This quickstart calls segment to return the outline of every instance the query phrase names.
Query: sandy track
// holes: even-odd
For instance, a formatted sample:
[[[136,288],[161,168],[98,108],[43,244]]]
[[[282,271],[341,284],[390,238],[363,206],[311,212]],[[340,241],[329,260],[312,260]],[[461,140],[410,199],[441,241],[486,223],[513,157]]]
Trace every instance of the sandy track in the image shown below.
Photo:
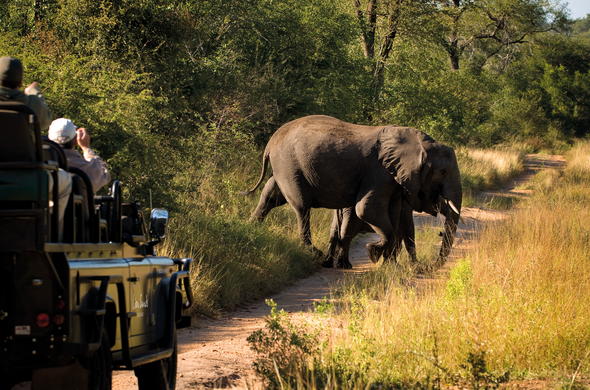
[[[242,309],[226,314],[221,318],[213,320],[203,319],[198,320],[195,327],[179,331],[179,352],[177,389],[230,388],[255,388],[260,386],[251,367],[255,357],[253,352],[249,349],[246,339],[253,331],[264,327],[264,318],[270,310],[262,300]],[[303,316],[313,308],[313,303],[329,295],[331,285],[349,274],[364,272],[374,266],[366,254],[365,246],[367,242],[376,241],[376,235],[367,234],[354,241],[351,253],[352,270],[323,269],[311,276],[298,282],[272,297],[279,307],[287,311],[292,317]],[[486,223],[497,221],[505,217],[508,213],[482,208],[463,208],[462,213],[463,220],[460,224],[452,257],[439,272],[445,274],[452,266],[455,258],[472,243],[474,237]],[[526,172],[508,186],[498,191],[486,193],[484,197],[525,197],[529,192],[516,188],[542,169],[563,167],[564,161],[561,156],[528,155],[526,159]],[[113,389],[118,390],[137,389],[134,374],[127,372],[117,372],[113,378]],[[442,224],[434,218],[423,214],[415,214],[416,226],[428,224]]]

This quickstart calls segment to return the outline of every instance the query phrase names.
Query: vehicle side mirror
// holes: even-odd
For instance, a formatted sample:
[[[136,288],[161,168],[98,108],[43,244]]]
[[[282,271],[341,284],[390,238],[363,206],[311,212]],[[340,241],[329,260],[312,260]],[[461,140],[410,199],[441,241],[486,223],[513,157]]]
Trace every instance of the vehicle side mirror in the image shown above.
[[[167,209],[156,208],[152,209],[150,217],[150,233],[151,237],[158,240],[164,238],[166,234],[166,226],[169,218],[169,214]]]

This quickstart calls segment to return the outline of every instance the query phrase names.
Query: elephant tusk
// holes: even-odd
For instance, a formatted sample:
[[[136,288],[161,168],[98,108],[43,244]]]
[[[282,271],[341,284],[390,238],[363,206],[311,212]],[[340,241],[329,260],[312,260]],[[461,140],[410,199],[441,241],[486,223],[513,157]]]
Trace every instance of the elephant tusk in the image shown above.
[[[460,213],[456,206],[454,204],[451,200],[445,199],[450,208],[458,215],[460,215]]]
[[[459,216],[459,220],[461,223],[465,223],[465,221],[460,214],[460,212],[452,201],[447,199],[443,197],[441,197],[442,199],[449,207],[454,212]]]

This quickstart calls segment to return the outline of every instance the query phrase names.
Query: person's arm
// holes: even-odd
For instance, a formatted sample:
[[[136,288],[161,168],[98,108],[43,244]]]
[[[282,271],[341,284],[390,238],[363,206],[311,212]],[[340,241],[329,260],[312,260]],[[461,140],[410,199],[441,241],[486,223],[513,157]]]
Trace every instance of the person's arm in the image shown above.
[[[110,181],[110,174],[104,161],[98,156],[94,150],[90,148],[90,137],[85,128],[77,128],[77,142],[82,150],[84,158],[88,163],[84,170],[86,171],[93,185],[94,192],[96,192],[105,185],[107,185]]]
[[[41,130],[43,131],[48,129],[51,122],[51,112],[44,99],[40,91],[38,82],[32,82],[24,91],[25,95],[27,95],[28,99],[28,105],[33,111],[37,117],[39,124]]]

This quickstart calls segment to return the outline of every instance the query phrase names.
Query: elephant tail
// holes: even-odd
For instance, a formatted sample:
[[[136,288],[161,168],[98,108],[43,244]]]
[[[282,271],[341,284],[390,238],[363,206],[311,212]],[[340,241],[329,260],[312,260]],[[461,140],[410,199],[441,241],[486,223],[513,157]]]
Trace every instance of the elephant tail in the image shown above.
[[[269,157],[269,152],[265,149],[262,162],[263,163],[261,173],[258,181],[253,188],[249,189],[251,190],[241,192],[242,195],[248,195],[252,193],[259,187],[263,180],[265,176],[266,170],[268,165]]]

